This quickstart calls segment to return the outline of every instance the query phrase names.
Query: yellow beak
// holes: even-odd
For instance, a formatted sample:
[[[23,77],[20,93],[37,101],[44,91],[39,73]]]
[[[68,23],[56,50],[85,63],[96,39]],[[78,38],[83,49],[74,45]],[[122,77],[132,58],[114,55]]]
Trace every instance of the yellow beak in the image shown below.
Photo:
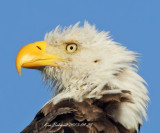
[[[60,57],[52,54],[48,54],[45,52],[46,46],[46,42],[44,41],[38,41],[40,42],[35,42],[27,45],[20,49],[20,50],[17,55],[16,62],[16,67],[19,74],[20,76],[21,74],[21,67],[26,68],[37,68],[43,66],[57,66],[56,61],[62,61],[64,60]]]

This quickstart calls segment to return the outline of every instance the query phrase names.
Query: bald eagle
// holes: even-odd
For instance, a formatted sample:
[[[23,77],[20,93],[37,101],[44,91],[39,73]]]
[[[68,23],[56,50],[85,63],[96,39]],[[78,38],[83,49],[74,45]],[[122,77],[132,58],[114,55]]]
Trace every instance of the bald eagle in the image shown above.
[[[110,37],[108,32],[102,31],[98,31],[95,26],[85,22],[83,26],[79,26],[79,22],[75,24],[63,29],[59,26],[54,30],[46,34],[44,40],[32,43],[25,46],[18,52],[16,60],[16,67],[19,74],[21,74],[21,67],[41,70],[45,82],[49,82],[50,86],[54,88],[54,92],[53,96],[41,109],[37,114],[34,119],[21,133],[138,133],[141,125],[143,124],[142,119],[143,117],[147,119],[146,109],[148,101],[149,101],[148,92],[145,85],[145,81],[137,73],[137,66],[136,53],[127,49],[123,46],[116,42]]]

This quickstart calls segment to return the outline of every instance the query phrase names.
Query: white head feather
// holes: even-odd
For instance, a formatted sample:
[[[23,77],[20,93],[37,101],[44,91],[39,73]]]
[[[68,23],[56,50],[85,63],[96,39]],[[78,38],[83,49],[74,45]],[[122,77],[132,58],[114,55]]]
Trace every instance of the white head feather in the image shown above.
[[[86,98],[101,98],[102,95],[108,93],[121,93],[122,90],[127,90],[131,92],[131,96],[126,94],[126,97],[129,97],[135,103],[122,103],[120,108],[114,112],[113,117],[128,129],[134,128],[138,129],[138,123],[142,124],[142,116],[147,117],[146,113],[147,103],[149,99],[147,95],[148,92],[146,88],[143,83],[146,82],[137,74],[136,67],[136,53],[128,50],[123,46],[118,43],[113,41],[108,34],[108,32],[100,32],[95,29],[95,26],[92,26],[85,22],[83,27],[79,27],[79,23],[69,27],[62,30],[59,26],[53,31],[45,35],[45,40],[48,46],[45,52],[53,53],[53,50],[57,54],[64,58],[70,60],[67,62],[56,62],[61,68],[49,67],[45,67],[43,71],[44,79],[51,82],[55,89],[54,95],[51,100],[54,104],[65,98],[72,98],[78,101],[82,101]],[[69,54],[64,51],[65,47],[63,43],[70,41],[77,43],[78,48],[77,53]],[[111,88],[108,90],[103,88],[107,84]]]

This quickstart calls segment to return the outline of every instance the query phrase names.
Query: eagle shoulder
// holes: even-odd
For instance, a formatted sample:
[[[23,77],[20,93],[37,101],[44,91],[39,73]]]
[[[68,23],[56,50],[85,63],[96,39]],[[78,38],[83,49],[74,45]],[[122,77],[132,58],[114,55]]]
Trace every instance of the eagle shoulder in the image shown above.
[[[122,124],[118,122],[112,117],[113,113],[112,112],[116,110],[120,105],[121,103],[126,102],[132,102],[132,101],[126,98],[121,94],[105,94],[107,95],[103,95],[100,99],[86,99],[82,102],[78,102],[73,100],[74,99],[65,99],[54,105],[52,102],[47,103],[37,114],[34,119],[21,133],[136,133],[138,132],[134,129],[129,129],[125,128]],[[128,92],[123,92],[126,93],[130,93]]]

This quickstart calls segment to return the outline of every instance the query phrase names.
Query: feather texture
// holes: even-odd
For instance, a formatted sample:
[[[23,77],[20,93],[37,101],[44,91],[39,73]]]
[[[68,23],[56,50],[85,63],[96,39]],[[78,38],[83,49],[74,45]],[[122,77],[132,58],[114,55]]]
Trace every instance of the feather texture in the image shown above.
[[[21,133],[74,133],[136,133],[138,132],[134,129],[127,130],[129,129],[127,129],[117,121],[116,121],[112,115],[115,110],[117,110],[122,103],[130,103],[134,102],[129,99],[124,98],[123,95],[129,94],[131,92],[122,92],[124,93],[116,94],[107,94],[102,97],[102,98],[98,100],[94,98],[90,99],[86,99],[82,102],[77,102],[72,99],[66,99],[54,105],[51,102],[46,104],[38,113],[35,118],[31,123],[31,124],[24,129]]]

